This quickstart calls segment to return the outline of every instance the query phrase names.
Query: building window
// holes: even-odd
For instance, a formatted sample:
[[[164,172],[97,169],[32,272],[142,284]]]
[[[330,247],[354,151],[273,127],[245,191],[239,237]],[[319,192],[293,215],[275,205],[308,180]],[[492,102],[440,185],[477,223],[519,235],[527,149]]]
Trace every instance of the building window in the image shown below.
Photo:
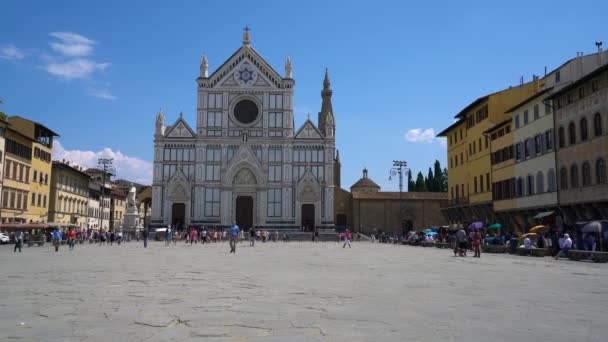
[[[528,112],[529,111],[525,110],[523,116],[524,117],[523,120],[524,125],[528,124],[529,121]]]
[[[37,182],[37,170],[34,170],[33,173],[33,182]]]
[[[524,158],[528,158],[530,155],[530,151],[531,139],[526,139],[524,142]]]
[[[582,185],[585,186],[590,186],[592,181],[590,166],[588,162],[584,162],[582,166]]]
[[[515,147],[516,159],[517,161],[521,160],[522,156],[522,144],[520,143],[516,143]]]
[[[486,191],[490,191],[491,186],[490,181],[490,173],[486,173]]]
[[[37,200],[37,206],[40,207],[42,206],[42,196],[39,192]]]
[[[36,202],[36,194],[34,193],[32,193],[31,200],[31,205],[34,206],[35,206]]]
[[[585,89],[584,87],[580,87],[579,90],[579,99],[581,99],[585,97]]]
[[[548,130],[545,134],[545,138],[546,150],[548,151],[553,149],[553,132],[552,130]]]
[[[555,173],[554,169],[553,168],[549,168],[547,176],[548,176],[548,190],[549,192],[553,192],[556,190]]]
[[[563,148],[565,145],[565,131],[564,127],[560,127],[558,131],[558,138],[559,148]]]
[[[520,176],[517,180],[517,190],[516,188],[517,193],[517,197],[522,197],[524,194],[523,180]]]
[[[205,216],[210,217],[220,217],[220,189],[211,189],[207,188],[209,189],[205,189]]]
[[[594,116],[594,133],[596,137],[601,135],[602,133],[602,121],[600,113],[596,113]]]
[[[268,217],[280,217],[281,215],[281,189],[269,189],[268,192]]]
[[[207,107],[210,108],[222,108],[223,106],[223,98],[222,94],[215,94],[212,93],[208,94],[208,102]]]
[[[537,103],[534,107],[534,120],[535,120],[539,119],[540,113],[539,105]]]
[[[604,159],[599,158],[596,162],[596,180],[597,184],[602,184],[606,183],[606,169]]]
[[[221,127],[222,125],[222,112],[208,112],[207,115],[207,127]]]
[[[571,166],[570,175],[571,178],[570,183],[572,188],[575,188],[579,186],[579,180],[578,169],[576,165],[577,164],[575,164]]]
[[[537,173],[536,180],[537,193],[543,193],[544,191],[544,180],[543,173],[540,171]]]
[[[582,118],[580,122],[581,140],[582,141],[586,141],[588,137],[588,129],[587,122],[586,118]]]
[[[572,121],[569,125],[569,143],[570,145],[574,145],[576,142],[576,132],[575,125]]]
[[[567,189],[568,187],[568,175],[567,170],[564,166],[560,171],[560,189],[563,190]]]
[[[559,83],[561,79],[560,71],[558,71],[560,70],[556,71],[555,76],[555,83]]]
[[[597,80],[593,80],[591,86],[592,84],[592,90],[591,88],[592,92],[598,91],[597,90],[599,89],[598,82]]]
[[[283,128],[283,113],[281,112],[271,112],[269,113],[268,122],[268,127],[271,128]]]
[[[528,175],[527,178],[527,195],[533,195],[534,193],[534,176],[532,175]]]
[[[519,115],[515,115],[515,127],[516,129],[520,127],[520,122]]]
[[[477,193],[478,193],[478,187],[477,178],[475,175],[474,180],[474,192]]]
[[[545,115],[547,115],[551,113],[551,105],[550,107],[549,103],[545,102],[544,104],[545,110]]]
[[[535,154],[537,155],[541,153],[542,143],[542,135],[538,135],[534,137],[535,145],[534,147],[535,149]]]

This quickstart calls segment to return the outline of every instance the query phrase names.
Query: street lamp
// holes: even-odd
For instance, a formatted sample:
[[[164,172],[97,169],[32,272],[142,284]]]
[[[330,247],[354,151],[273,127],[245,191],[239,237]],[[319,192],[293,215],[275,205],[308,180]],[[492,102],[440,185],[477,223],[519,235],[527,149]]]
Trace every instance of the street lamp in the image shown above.
[[[101,191],[101,195],[100,226],[100,230],[103,230],[103,216],[105,202],[104,204],[104,198],[106,179],[106,174],[111,177],[116,172],[112,166],[113,160],[112,158],[99,158],[98,161],[98,165],[100,165],[103,172],[102,177]],[[111,199],[111,189],[110,191],[110,201]]]
[[[393,177],[398,174],[399,178],[399,191],[400,213],[400,218],[402,226],[402,234],[405,235],[405,228],[403,220],[403,202],[402,198],[403,186],[403,174],[407,167],[407,161],[395,160],[393,162],[393,166],[390,170],[389,177],[389,181],[391,181]]]

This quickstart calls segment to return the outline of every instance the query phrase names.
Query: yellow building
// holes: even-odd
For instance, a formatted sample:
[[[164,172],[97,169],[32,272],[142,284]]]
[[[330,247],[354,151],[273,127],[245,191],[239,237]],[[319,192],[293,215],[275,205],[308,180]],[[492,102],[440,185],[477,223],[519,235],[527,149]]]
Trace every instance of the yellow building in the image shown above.
[[[515,190],[515,152],[513,138],[512,123],[512,119],[508,119],[491,128],[486,131],[486,135],[490,137],[491,157],[491,171],[493,202],[493,208],[498,217],[500,212],[504,212],[516,208]],[[498,220],[502,223],[507,223],[503,219]]]
[[[111,202],[110,221],[110,231],[118,231],[122,229],[122,225],[124,221],[124,214],[126,213],[127,197],[128,190],[118,185],[114,184],[112,186]]]
[[[459,120],[440,133],[438,137],[446,137],[448,144],[448,185],[451,200],[448,207],[444,208],[443,212],[451,223],[462,223],[480,220],[486,222],[496,221],[492,206],[490,143],[488,136],[483,134],[490,128],[510,118],[505,111],[529,97],[539,89],[538,78],[534,81],[484,96],[479,98],[467,106],[454,117]]]
[[[2,194],[2,202],[1,217],[2,223],[16,222],[17,223],[24,223],[29,222],[27,212],[29,208],[30,188],[30,179],[32,159],[32,149],[33,139],[15,130],[9,125],[6,131],[5,144],[4,171]]]
[[[79,168],[75,167],[63,162],[53,161],[52,165],[50,198],[49,217],[49,222],[72,224],[82,229],[86,229],[88,222],[88,205],[89,183],[90,177]]]
[[[28,173],[31,181],[29,184],[30,198],[31,203],[36,203],[29,206],[26,213],[26,222],[48,222],[48,202],[50,194],[50,184],[52,168],[52,148],[53,140],[58,134],[41,124],[18,116],[8,117],[11,128],[25,136],[31,140],[30,148],[31,158],[31,171]]]

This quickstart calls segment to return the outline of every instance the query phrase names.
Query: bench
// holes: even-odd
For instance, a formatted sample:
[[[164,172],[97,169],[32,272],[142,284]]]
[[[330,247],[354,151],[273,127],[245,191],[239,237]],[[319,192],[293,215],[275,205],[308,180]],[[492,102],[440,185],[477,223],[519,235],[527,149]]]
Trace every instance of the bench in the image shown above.
[[[528,249],[520,247],[518,248],[517,249],[517,254],[521,256],[531,256],[542,257],[549,256],[549,250],[544,248],[534,248]]]
[[[482,252],[487,253],[491,253],[489,254],[496,253],[506,253],[508,249],[506,246],[496,245],[485,245],[483,246],[482,247]]]
[[[422,240],[421,245],[424,247],[431,247],[435,246],[435,242],[423,241]]]
[[[568,257],[572,260],[576,261],[585,260],[591,260],[597,263],[604,263],[608,262],[608,252],[597,252],[593,251],[575,250],[570,250],[568,253]]]

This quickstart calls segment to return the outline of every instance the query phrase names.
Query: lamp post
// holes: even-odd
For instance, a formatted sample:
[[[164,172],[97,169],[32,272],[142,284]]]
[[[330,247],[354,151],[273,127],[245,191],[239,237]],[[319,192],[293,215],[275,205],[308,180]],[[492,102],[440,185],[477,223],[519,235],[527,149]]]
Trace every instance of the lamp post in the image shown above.
[[[390,170],[389,177],[389,182],[397,173],[399,177],[399,193],[400,215],[400,219],[402,226],[402,235],[405,235],[405,229],[403,219],[403,202],[402,198],[403,186],[403,174],[407,167],[407,161],[395,160],[393,162],[393,166]]]

